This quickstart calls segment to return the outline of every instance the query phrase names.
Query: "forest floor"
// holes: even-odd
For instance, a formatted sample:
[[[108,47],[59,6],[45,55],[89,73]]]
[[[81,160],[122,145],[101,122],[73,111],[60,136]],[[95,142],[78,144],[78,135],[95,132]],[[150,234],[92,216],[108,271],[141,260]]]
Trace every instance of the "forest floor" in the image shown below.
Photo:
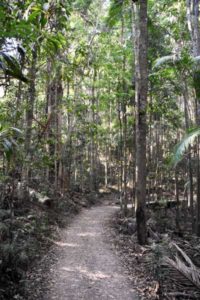
[[[35,266],[35,270],[31,270],[28,275],[27,284],[28,287],[27,292],[26,299],[33,300],[37,299],[44,300],[51,300],[55,299],[60,300],[75,300],[79,299],[104,300],[112,299],[117,300],[139,300],[138,295],[129,279],[126,268],[122,265],[119,258],[115,252],[112,243],[110,243],[110,230],[108,222],[116,212],[118,208],[114,205],[110,205],[110,201],[104,201],[102,205],[94,207],[90,209],[84,209],[72,222],[67,228],[61,229],[60,238],[55,241],[54,245],[45,257]]]
[[[29,279],[27,282],[27,273],[29,277],[33,274],[31,271],[36,264],[38,264],[38,270],[44,266],[45,257],[49,255],[56,241],[58,241],[63,228],[66,228],[83,208],[89,207],[95,203],[99,203],[103,195],[103,193],[97,195],[88,191],[80,191],[76,190],[70,191],[64,195],[57,195],[54,191],[49,189],[48,195],[51,201],[50,203],[39,203],[37,198],[31,198],[26,195],[24,198],[19,198],[17,193],[14,194],[13,203],[13,213],[11,213],[10,207],[8,202],[9,194],[5,196],[1,194],[0,219],[0,300],[10,300],[12,299],[25,300],[29,299],[24,290],[29,290]],[[34,278],[36,283],[40,281],[40,275]],[[44,268],[42,273],[46,274]],[[33,289],[30,292],[35,293]],[[41,186],[40,192],[43,190]]]
[[[61,198],[55,198],[54,204],[50,208],[31,201],[22,202],[21,207],[15,206],[15,214],[12,219],[6,209],[0,209],[0,247],[0,300],[44,300],[81,299],[94,300],[98,299],[133,300],[151,300],[200,299],[199,287],[192,278],[199,276],[200,262],[200,239],[191,233],[191,218],[185,218],[185,205],[180,207],[180,232],[176,227],[176,219],[177,207],[161,205],[148,209],[147,218],[148,244],[144,246],[137,245],[136,222],[132,208],[125,218],[116,203],[117,198],[115,193],[102,192],[98,194],[93,194],[73,191]],[[166,258],[170,258],[173,262],[178,262],[178,266],[174,268],[166,262]],[[195,274],[188,278],[191,271]],[[192,269],[189,257],[193,262]]]
[[[137,241],[136,221],[131,209],[129,212],[130,217],[124,217],[120,210],[110,219],[108,226],[110,226],[110,241],[114,246],[122,263],[128,272],[129,276],[139,295],[140,299],[145,300],[167,300],[200,299],[199,277],[200,263],[200,238],[191,232],[191,218],[185,218],[185,205],[179,208],[180,216],[180,230],[177,232],[176,221],[176,217],[177,207],[159,206],[147,210],[147,225],[148,243],[144,246],[139,245]]]

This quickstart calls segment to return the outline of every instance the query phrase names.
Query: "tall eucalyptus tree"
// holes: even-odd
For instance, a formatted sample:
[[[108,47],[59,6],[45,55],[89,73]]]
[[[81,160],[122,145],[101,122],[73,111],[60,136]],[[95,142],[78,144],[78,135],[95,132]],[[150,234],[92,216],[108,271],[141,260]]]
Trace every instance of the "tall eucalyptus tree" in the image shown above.
[[[145,244],[147,240],[146,221],[146,177],[147,173],[146,164],[146,125],[147,102],[148,84],[148,77],[147,54],[148,47],[147,24],[147,0],[142,0],[134,4],[139,6],[138,10],[139,16],[135,19],[139,22],[137,28],[135,29],[139,31],[136,33],[138,49],[135,54],[136,60],[135,58],[136,79],[135,77],[136,86],[135,90],[136,112],[136,210],[137,230],[138,240],[140,244]]]

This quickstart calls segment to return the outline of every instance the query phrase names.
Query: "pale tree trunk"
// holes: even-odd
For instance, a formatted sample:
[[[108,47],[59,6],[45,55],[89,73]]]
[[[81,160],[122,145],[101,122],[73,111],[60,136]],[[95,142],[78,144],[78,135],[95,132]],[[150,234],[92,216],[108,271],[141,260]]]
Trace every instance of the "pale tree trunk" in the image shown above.
[[[52,67],[51,66],[51,61],[52,60],[48,59],[47,64],[47,73],[48,75],[46,85],[46,101],[45,112],[47,116],[47,120],[49,120],[49,123],[50,123],[51,115],[49,100],[50,88],[50,84],[51,82],[50,77]],[[50,167],[48,166],[45,171],[45,177],[46,183],[49,179]],[[50,124],[49,124],[49,125],[45,132],[45,140],[47,141],[49,137],[49,128]],[[49,156],[49,143],[47,142],[46,141],[45,150]]]
[[[60,67],[59,69],[56,76],[57,84],[57,93],[56,102],[56,147],[55,152],[56,156],[55,163],[55,171],[56,175],[55,186],[57,187],[58,191],[61,191],[62,187],[62,174],[63,176],[62,169],[62,138],[61,134],[62,122],[62,117],[61,110],[63,95],[62,75],[62,70]]]
[[[127,208],[128,203],[127,194],[127,117],[126,96],[124,96],[126,92],[126,83],[124,78],[125,74],[126,64],[126,58],[124,54],[123,56],[122,69],[122,76],[121,81],[123,96],[121,97],[122,104],[121,102],[122,117],[123,145],[122,144],[123,151],[122,149],[123,165],[123,179],[122,177],[123,183],[123,212],[125,216],[127,215],[128,211],[128,206]],[[125,42],[124,37],[124,20],[123,11],[122,9],[121,24],[121,47],[123,47]]]
[[[193,187],[193,174],[192,170],[191,153],[191,147],[189,144],[188,153],[188,170],[189,188],[189,201],[188,206],[189,206],[192,219],[192,229],[193,233],[195,231],[194,216],[194,206]],[[189,96],[188,89],[186,81],[186,80],[183,76],[183,93],[184,107],[185,125],[186,130],[188,131],[190,126],[190,122],[189,118],[188,107]]]
[[[122,103],[118,102],[118,111],[119,129],[119,133],[120,137],[119,141],[118,156],[118,161],[120,161],[118,173],[119,174],[118,179],[118,188],[119,192],[120,202],[121,209],[123,209],[122,193],[123,189],[123,139],[122,128],[121,111],[121,104]]]
[[[138,78],[139,70],[138,58],[139,52],[139,22],[138,17],[139,19],[138,7],[137,5],[132,2],[134,1],[131,2],[132,6],[131,8],[132,10],[132,28],[133,46],[135,57],[135,62],[133,59],[133,89],[137,88],[136,87],[136,78]],[[133,158],[134,162],[133,171],[133,190],[132,203],[136,211],[136,105],[135,98],[134,96],[133,103],[133,117],[134,121],[133,126]]]
[[[177,169],[175,169],[175,187],[176,203],[176,228],[179,234],[181,234],[180,221],[180,210],[179,205],[180,207],[179,191],[179,178]]]
[[[54,184],[54,187],[61,189],[61,170],[62,172],[61,157],[62,148],[61,141],[61,119],[60,106],[63,95],[62,78],[61,73],[61,69],[62,68],[58,67],[55,75],[52,74],[53,79],[49,83],[47,90],[47,110],[48,118],[50,118],[50,121],[47,134],[49,141],[50,141],[48,147],[47,147],[49,155],[52,160],[51,166],[49,168],[48,173],[48,179],[51,184]],[[51,72],[51,62],[48,67]]]
[[[23,168],[22,175],[22,179],[26,181],[28,185],[31,176],[30,171],[29,162],[30,164],[32,154],[31,153],[31,149],[32,127],[33,120],[34,108],[36,93],[35,83],[36,79],[36,75],[37,69],[36,70],[37,58],[37,48],[35,45],[32,51],[32,58],[29,75],[30,81],[28,93],[27,105],[26,114],[26,122],[25,143],[25,152],[26,158],[28,162]]]
[[[123,205],[124,215],[127,216],[128,211],[128,207],[127,190],[127,122],[126,109],[126,105],[124,102],[123,107],[123,159],[124,157],[123,162]]]
[[[193,57],[196,57],[200,55],[200,39],[199,18],[199,0],[186,0],[187,14],[188,28],[191,36]],[[196,67],[193,76],[194,87],[196,96],[195,103],[196,126],[200,126],[200,71],[199,67]],[[200,171],[199,154],[199,150],[197,150],[197,210],[196,231],[198,236],[200,236]],[[197,143],[199,144],[199,137]]]
[[[95,128],[95,133],[92,129],[91,135],[90,152],[90,190],[92,191],[96,191],[97,187],[96,168],[96,163],[97,165],[95,152],[96,148],[95,136],[96,134],[96,127]],[[93,124],[93,128],[95,123],[96,126],[95,108],[96,97],[95,94],[95,85],[97,73],[96,69],[94,67],[93,79],[93,83],[91,93],[91,102],[92,106],[91,113],[91,120]]]
[[[148,80],[147,55],[147,0],[141,0],[139,6],[139,27],[138,25],[139,32],[138,39],[139,44],[138,51],[140,53],[135,53],[136,59],[136,68],[139,72],[136,72],[136,133],[136,210],[137,230],[138,240],[140,244],[145,244],[147,241],[146,216],[146,114],[147,102]]]
[[[199,0],[193,0],[193,25],[194,23],[193,30],[193,50],[194,56],[199,56],[200,54],[200,41],[199,20]],[[199,237],[200,235],[200,171],[199,150],[199,143],[200,139],[198,137],[197,146],[197,211],[196,228],[196,232]],[[195,70],[194,77],[194,84],[196,95],[196,120],[197,126],[200,126],[200,72],[199,68]]]
[[[111,153],[112,135],[111,127],[112,119],[112,105],[113,104],[109,103],[109,113],[108,117],[109,129],[108,138],[106,139],[105,150],[105,186],[107,189],[109,182],[109,178],[112,178],[112,173],[110,165],[112,165],[111,163],[112,157]],[[110,87],[108,90],[108,93],[110,93]]]

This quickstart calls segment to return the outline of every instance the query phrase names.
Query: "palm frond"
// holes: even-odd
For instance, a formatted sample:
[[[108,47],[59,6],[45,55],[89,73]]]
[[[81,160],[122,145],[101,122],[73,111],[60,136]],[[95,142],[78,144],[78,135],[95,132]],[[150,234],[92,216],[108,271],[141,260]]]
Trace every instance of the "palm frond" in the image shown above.
[[[154,69],[159,67],[166,63],[174,63],[180,60],[179,59],[176,54],[175,56],[174,54],[172,55],[164,56],[160,58],[158,58],[155,62],[153,69],[154,67]]]
[[[18,146],[17,139],[22,133],[23,132],[19,129],[14,127],[0,127],[0,152],[2,152],[4,154],[8,161],[10,160],[12,155],[13,155],[14,151],[16,151]]]
[[[193,57],[192,59],[194,63],[196,63],[200,62],[200,56],[195,56],[197,57]]]
[[[183,278],[187,280],[188,284],[194,286],[198,291],[199,293],[200,289],[200,269],[194,265],[190,258],[189,257],[176,243],[172,243],[172,245],[176,248],[177,252],[176,256],[175,256],[174,260],[166,256],[165,258],[164,256],[164,263],[169,266],[172,267],[183,276]]]
[[[2,51],[0,51],[0,68],[4,73],[4,74],[14,78],[22,81],[26,83],[28,82],[28,80],[23,74],[20,66],[17,60],[12,56]]]
[[[153,69],[154,69],[158,68],[164,64],[175,64],[179,62],[183,61],[184,58],[177,55],[178,54],[173,54],[171,55],[164,56],[162,57],[157,59],[154,63]],[[189,56],[189,58],[188,59],[195,65],[199,63],[200,63],[200,56],[192,57],[194,56]]]
[[[109,27],[112,27],[117,23],[121,16],[123,7],[123,0],[112,0],[111,3],[109,10],[109,11],[108,15],[107,20],[106,22]]]
[[[172,160],[172,165],[176,166],[183,158],[184,153],[188,150],[189,146],[189,145],[193,144],[195,140],[200,134],[200,128],[197,128],[193,130],[183,138],[181,142],[175,147],[175,151]]]

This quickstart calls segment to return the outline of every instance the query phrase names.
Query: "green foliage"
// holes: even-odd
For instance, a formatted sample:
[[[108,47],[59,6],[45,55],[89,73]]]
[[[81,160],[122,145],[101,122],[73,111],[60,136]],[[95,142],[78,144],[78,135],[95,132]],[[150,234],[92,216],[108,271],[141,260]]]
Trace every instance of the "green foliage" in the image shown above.
[[[21,136],[22,132],[17,128],[4,126],[0,126],[0,150],[5,156],[8,161],[10,161],[12,156],[15,152],[18,147],[17,139]]]
[[[84,13],[86,13],[90,6],[92,2],[92,0],[76,0],[74,6],[77,10],[82,11]]]
[[[112,27],[121,19],[123,6],[124,1],[122,0],[112,0],[111,3],[108,16],[107,21],[108,26]]]
[[[194,89],[195,87],[196,96],[199,102],[200,96],[200,70],[195,70],[193,77],[193,81]]]
[[[176,147],[175,150],[174,155],[172,161],[172,163],[175,167],[183,158],[184,153],[188,150],[189,146],[189,145],[193,144],[196,140],[196,139],[200,134],[200,128],[195,128],[197,129],[192,129],[182,140]]]
[[[17,60],[12,56],[2,51],[0,51],[0,68],[6,76],[20,80],[26,83],[28,82],[28,80],[23,74],[21,70],[21,68]]]
[[[180,55],[176,54],[173,54],[161,57],[157,59],[156,60],[154,63],[153,69],[156,69],[163,66],[164,65],[177,67],[180,65],[182,65],[182,67],[185,67],[189,69],[193,67],[194,68],[195,68],[199,65],[200,57],[200,56],[194,57],[189,55],[189,54],[184,48]]]

